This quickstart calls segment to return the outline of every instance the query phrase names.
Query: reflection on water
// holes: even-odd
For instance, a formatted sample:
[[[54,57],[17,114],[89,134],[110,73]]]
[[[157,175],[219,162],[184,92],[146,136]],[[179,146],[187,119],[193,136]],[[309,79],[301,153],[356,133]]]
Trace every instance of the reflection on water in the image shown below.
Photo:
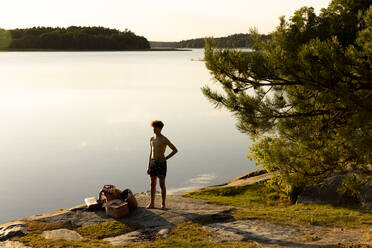
[[[102,184],[114,184],[121,188],[129,187],[136,192],[146,191],[149,187],[146,171],[149,152],[149,139],[152,135],[151,120],[160,119],[166,124],[162,132],[177,146],[179,153],[168,161],[167,192],[176,193],[207,185],[222,183],[253,168],[252,163],[245,158],[250,142],[249,138],[236,130],[230,114],[214,109],[200,91],[201,85],[211,82],[211,78],[203,62],[191,60],[203,57],[203,50],[194,50],[190,52],[18,52],[0,53],[0,167],[0,223],[37,213],[70,207],[81,203],[83,198],[96,195]]]

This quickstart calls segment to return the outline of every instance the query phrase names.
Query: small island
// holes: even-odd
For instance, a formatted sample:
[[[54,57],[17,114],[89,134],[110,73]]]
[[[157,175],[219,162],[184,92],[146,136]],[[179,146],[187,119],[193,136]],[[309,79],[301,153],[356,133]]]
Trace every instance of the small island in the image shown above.
[[[127,29],[123,31],[102,27],[91,27],[72,26],[65,28],[55,27],[37,27],[21,29],[12,29],[8,30],[0,29],[0,50],[11,51],[20,51],[69,50],[73,51],[98,50],[150,50],[150,43],[145,37],[136,35],[135,33]]]

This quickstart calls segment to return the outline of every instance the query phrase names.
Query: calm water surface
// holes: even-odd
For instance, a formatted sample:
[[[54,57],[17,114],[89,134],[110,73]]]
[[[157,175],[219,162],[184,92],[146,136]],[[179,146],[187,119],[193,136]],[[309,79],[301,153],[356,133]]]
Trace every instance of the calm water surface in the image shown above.
[[[255,170],[253,163],[246,159],[250,142],[249,137],[238,132],[230,113],[214,109],[199,89],[206,83],[213,84],[211,77],[203,62],[191,60],[203,57],[203,50],[195,50],[187,52],[17,52],[0,53],[0,223],[39,213],[70,207],[81,203],[85,197],[96,196],[103,184],[113,184],[121,188],[131,188],[135,193],[149,190],[149,180],[146,174],[149,152],[149,139],[153,134],[149,122],[154,119],[160,119],[166,124],[162,132],[178,147],[179,153],[168,161],[167,187],[169,193],[177,193],[209,185],[222,183],[245,172]]]

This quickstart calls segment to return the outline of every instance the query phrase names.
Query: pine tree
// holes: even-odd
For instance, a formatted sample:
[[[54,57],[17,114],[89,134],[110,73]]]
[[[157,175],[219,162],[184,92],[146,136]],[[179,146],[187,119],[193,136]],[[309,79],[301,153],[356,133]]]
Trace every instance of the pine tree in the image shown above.
[[[254,40],[253,52],[246,52],[235,50],[217,49],[212,38],[206,39],[205,54],[206,65],[221,89],[213,90],[206,84],[202,89],[203,94],[217,107],[222,107],[232,112],[237,121],[237,126],[240,131],[250,135],[255,142],[251,148],[249,157],[269,171],[277,171],[273,180],[287,195],[295,194],[303,188],[337,172],[352,171],[353,178],[347,186],[355,185],[359,186],[371,178],[372,150],[372,6],[368,0],[333,0],[326,9],[322,9],[318,16],[312,7],[302,7],[288,20],[281,16],[280,24],[272,34],[272,40],[260,41],[257,30],[251,30],[251,36]]]

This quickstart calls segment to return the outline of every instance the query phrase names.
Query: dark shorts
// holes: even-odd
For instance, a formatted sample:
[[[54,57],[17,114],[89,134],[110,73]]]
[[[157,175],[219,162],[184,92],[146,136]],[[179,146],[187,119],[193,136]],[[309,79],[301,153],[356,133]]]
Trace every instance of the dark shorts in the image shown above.
[[[150,165],[150,175],[151,177],[155,177],[155,176],[160,178],[161,177],[166,177],[167,169],[167,163],[166,161],[162,162],[160,162],[156,160],[151,160]]]

